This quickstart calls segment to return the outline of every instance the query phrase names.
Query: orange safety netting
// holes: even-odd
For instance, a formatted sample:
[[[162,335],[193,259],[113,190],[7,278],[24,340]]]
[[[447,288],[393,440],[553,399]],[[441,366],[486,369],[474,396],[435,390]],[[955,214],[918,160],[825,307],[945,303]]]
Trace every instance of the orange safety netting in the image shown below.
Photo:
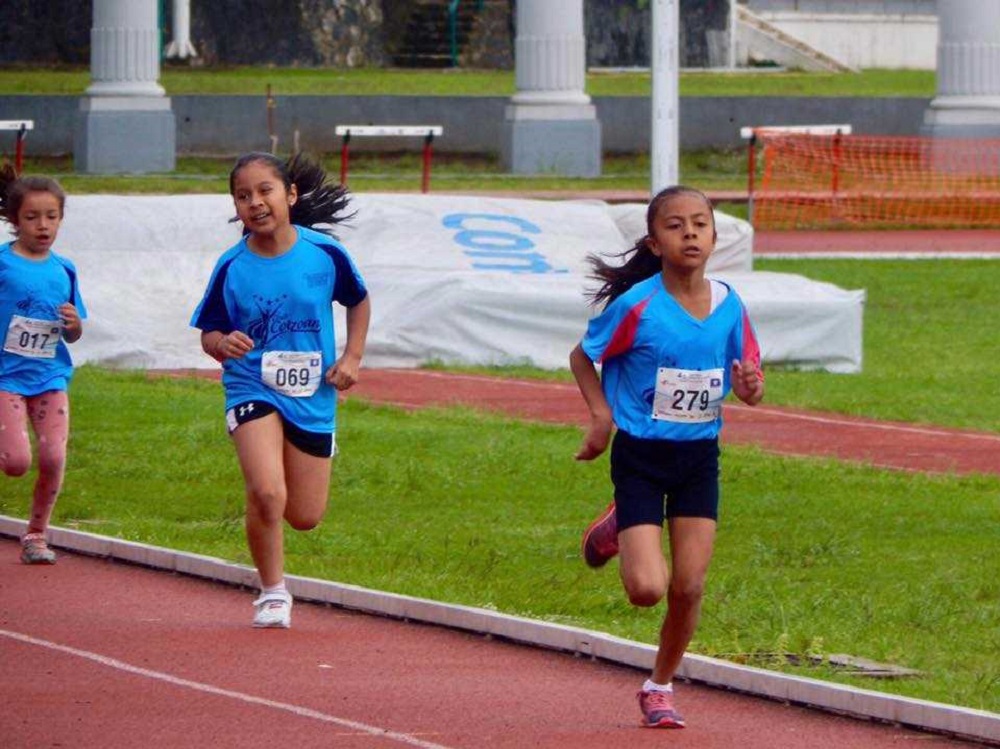
[[[758,130],[755,141],[761,146],[759,184],[751,193],[753,226],[771,229],[858,227],[873,228],[1000,228],[1000,139],[959,139],[770,133]],[[757,172],[752,158],[749,167]]]

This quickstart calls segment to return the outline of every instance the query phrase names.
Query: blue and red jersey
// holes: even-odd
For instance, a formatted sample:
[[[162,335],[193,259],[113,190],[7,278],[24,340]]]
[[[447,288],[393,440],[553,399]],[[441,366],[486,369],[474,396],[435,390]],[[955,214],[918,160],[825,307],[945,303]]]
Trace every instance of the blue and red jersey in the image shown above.
[[[617,427],[636,438],[684,441],[717,438],[722,426],[722,402],[731,389],[731,363],[749,359],[760,371],[760,347],[743,302],[731,287],[724,284],[727,294],[705,319],[699,320],[682,307],[665,288],[659,273],[638,283],[609,303],[601,313],[590,321],[581,345],[588,358],[601,365],[602,387]]]

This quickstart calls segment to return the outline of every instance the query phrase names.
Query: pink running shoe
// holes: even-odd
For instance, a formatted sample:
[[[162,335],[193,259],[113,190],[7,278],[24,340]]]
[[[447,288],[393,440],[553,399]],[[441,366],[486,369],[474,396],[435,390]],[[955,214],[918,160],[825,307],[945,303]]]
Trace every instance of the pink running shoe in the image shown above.
[[[640,691],[638,694],[639,704],[643,714],[642,726],[652,728],[685,728],[685,721],[675,709],[673,703],[673,696],[672,692],[656,691]]]
[[[37,532],[24,535],[21,540],[21,562],[25,564],[54,564],[56,561],[56,554],[48,547],[44,533]]]
[[[598,568],[604,565],[619,552],[617,533],[616,510],[613,500],[591,524],[584,533],[582,541],[582,554],[587,565],[593,568]]]

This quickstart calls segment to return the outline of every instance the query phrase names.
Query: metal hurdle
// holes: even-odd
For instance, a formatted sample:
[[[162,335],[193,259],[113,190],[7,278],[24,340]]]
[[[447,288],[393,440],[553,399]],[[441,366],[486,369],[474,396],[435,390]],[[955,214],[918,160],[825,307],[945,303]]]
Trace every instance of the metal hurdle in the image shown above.
[[[425,193],[429,191],[432,150],[432,143],[435,137],[443,136],[443,126],[414,125],[410,126],[396,125],[375,126],[371,125],[341,125],[335,127],[335,135],[342,137],[340,179],[341,183],[346,185],[349,166],[349,145],[352,137],[423,137],[421,192]]]
[[[34,120],[0,120],[0,131],[16,131],[15,160],[14,164],[17,174],[21,173],[23,169],[24,143],[26,137],[27,131],[34,129]]]

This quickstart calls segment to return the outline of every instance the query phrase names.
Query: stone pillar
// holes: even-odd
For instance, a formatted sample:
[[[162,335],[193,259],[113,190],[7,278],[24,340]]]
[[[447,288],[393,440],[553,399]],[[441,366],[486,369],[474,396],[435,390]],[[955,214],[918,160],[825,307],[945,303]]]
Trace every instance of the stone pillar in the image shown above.
[[[172,171],[175,167],[176,126],[170,100],[158,82],[160,67],[160,51],[157,0],[93,0],[93,24],[91,30],[91,83],[81,100],[74,131],[74,161],[77,172],[104,174]]]
[[[937,0],[939,35],[937,50],[937,94],[925,112],[922,134],[934,137],[1000,138],[1000,2],[983,2],[979,0]]]
[[[595,108],[585,93],[586,56],[583,17],[583,0],[519,0],[516,7],[515,73],[517,91],[506,108],[501,154],[504,166],[513,174],[551,174],[586,177],[599,176],[601,167],[601,130]]]

